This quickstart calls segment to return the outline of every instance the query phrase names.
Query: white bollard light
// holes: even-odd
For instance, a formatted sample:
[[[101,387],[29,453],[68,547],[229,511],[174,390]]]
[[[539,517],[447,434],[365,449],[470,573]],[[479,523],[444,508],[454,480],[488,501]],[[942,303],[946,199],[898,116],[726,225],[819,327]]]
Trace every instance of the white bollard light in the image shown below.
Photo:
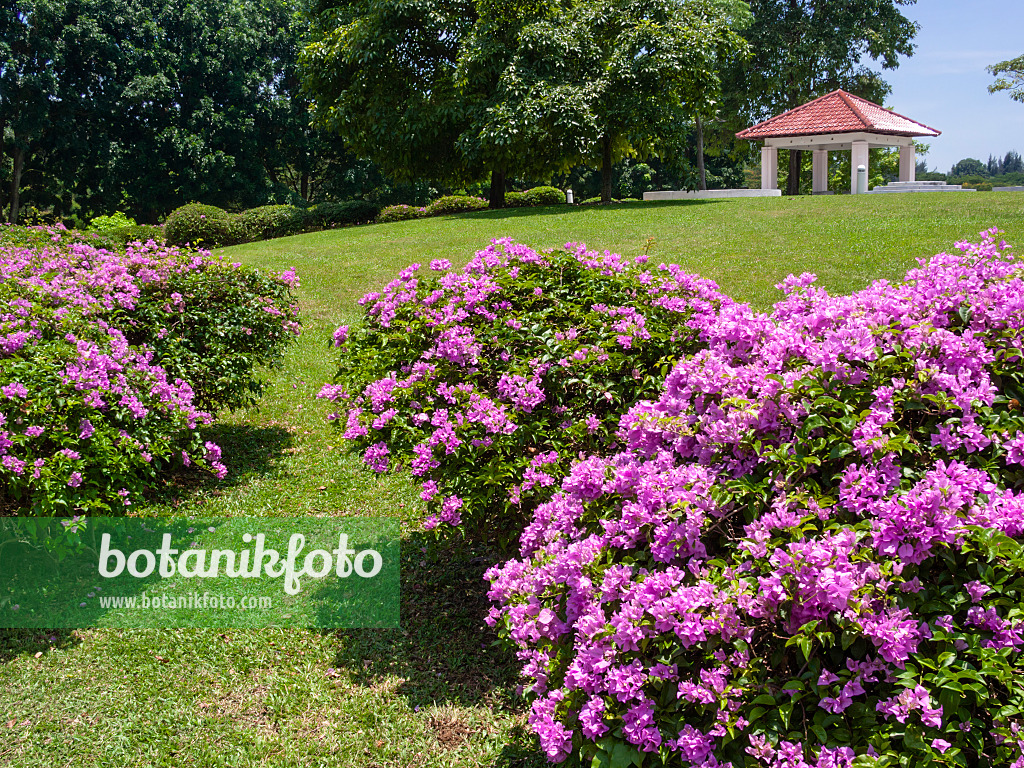
[[[574,204],[574,194],[572,188],[566,190],[566,203],[571,205]]]
[[[866,194],[868,191],[867,168],[863,165],[858,165],[857,170],[857,194]]]

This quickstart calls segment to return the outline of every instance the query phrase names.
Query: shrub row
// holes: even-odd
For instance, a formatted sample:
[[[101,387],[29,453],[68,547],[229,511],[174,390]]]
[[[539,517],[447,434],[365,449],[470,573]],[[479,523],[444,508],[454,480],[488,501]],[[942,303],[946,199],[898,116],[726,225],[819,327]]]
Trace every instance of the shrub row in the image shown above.
[[[59,228],[38,227],[31,232],[45,243],[28,247],[0,244],[0,495],[0,505],[35,514],[62,515],[74,512],[117,513],[139,498],[167,466],[197,464],[224,475],[219,447],[203,439],[198,428],[211,422],[217,409],[252,404],[263,387],[258,367],[275,364],[298,329],[297,305],[291,295],[294,274],[271,276],[211,258],[209,254],[155,245],[129,245],[122,253],[103,249]],[[21,233],[0,231],[0,240],[17,239]]]
[[[489,206],[487,201],[478,197],[462,195],[450,195],[438,199],[423,207],[404,205],[394,205],[383,209],[377,217],[377,223],[386,223],[442,215],[448,215],[485,209]],[[550,186],[541,186],[522,192],[508,192],[505,196],[506,207],[526,207],[556,205],[565,203],[565,195],[562,191]]]
[[[488,572],[495,606],[489,619],[516,649],[533,703],[529,721],[549,759],[613,767],[666,765],[849,768],[854,765],[1024,765],[1024,608],[1024,269],[991,233],[923,263],[900,284],[880,282],[851,296],[829,296],[809,274],[783,282],[784,297],[769,314],[755,313],[678,269],[569,249],[592,274],[574,274],[571,260],[503,242],[479,253],[465,270],[422,279],[413,265],[379,295],[366,296],[364,325],[334,334],[343,352],[339,381],[321,394],[346,404],[337,415],[377,472],[404,463],[421,479],[435,522],[456,524],[488,507],[512,529],[529,493],[541,487],[520,540],[520,556]],[[673,338],[658,342],[653,331],[658,309],[682,313]],[[651,396],[669,362],[675,362],[659,394]]]
[[[305,209],[286,205],[271,205],[248,210],[235,215],[216,207],[193,203],[177,209],[168,216],[164,226],[164,233],[169,244],[174,245],[192,244],[207,247],[217,247],[290,235],[306,232],[373,221],[380,209],[372,203],[358,200],[338,203],[324,202]]]
[[[473,196],[452,195],[442,197],[423,207],[402,205],[390,206],[382,210],[374,204],[366,201],[350,201],[339,203],[321,203],[306,209],[285,205],[272,205],[248,210],[236,215],[215,207],[194,203],[178,208],[168,216],[164,228],[165,241],[172,245],[192,244],[207,247],[218,247],[297,234],[302,232],[368,222],[387,223],[431,216],[452,214],[485,209],[488,201]],[[511,207],[553,205],[564,203],[564,193],[552,187],[538,187],[524,192],[511,192],[506,195],[506,204]],[[136,235],[152,236],[152,230],[142,231],[121,213],[123,221],[115,216],[94,220],[93,228],[121,243],[127,242]]]

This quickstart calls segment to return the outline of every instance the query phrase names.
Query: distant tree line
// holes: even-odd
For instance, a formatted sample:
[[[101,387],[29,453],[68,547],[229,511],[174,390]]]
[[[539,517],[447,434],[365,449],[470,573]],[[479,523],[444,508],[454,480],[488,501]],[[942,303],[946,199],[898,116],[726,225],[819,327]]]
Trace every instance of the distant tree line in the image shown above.
[[[743,185],[745,165],[756,160],[756,146],[735,140],[734,131],[839,87],[878,102],[889,90],[880,74],[862,63],[873,60],[890,69],[912,52],[916,26],[899,12],[904,0],[417,0],[33,0],[0,0],[0,212],[12,222],[38,210],[81,221],[117,210],[153,223],[184,202],[198,201],[236,210],[274,202],[304,203],[355,198],[418,203],[445,190],[486,193],[499,206],[506,188],[555,181],[603,197],[636,195],[653,186],[696,188]],[[800,153],[793,152],[797,178],[803,174]]]
[[[962,159],[954,164],[948,174],[938,174],[951,183],[959,183],[986,189],[996,186],[1017,186],[1024,185],[1024,160],[1018,152],[1011,150],[1002,157],[990,155],[986,162],[970,157]]]
[[[195,200],[228,207],[362,195],[383,179],[348,151],[339,137],[309,128],[308,103],[300,91],[297,62],[306,22],[294,0],[6,0],[0,11],[0,208],[12,222],[28,207],[52,212],[56,217],[85,219],[120,209],[140,221],[154,222],[180,204]]]

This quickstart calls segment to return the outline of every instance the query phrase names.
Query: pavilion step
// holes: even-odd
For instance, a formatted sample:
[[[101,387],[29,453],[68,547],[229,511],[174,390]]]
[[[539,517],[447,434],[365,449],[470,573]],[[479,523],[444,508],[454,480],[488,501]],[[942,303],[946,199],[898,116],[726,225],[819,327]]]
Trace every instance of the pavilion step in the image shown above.
[[[876,187],[868,192],[871,194],[878,193],[896,193],[919,192],[948,191],[963,191],[972,192],[977,190],[971,189],[966,189],[959,185],[953,185],[947,184],[941,181],[922,181],[918,182],[902,181],[890,182],[884,186]]]

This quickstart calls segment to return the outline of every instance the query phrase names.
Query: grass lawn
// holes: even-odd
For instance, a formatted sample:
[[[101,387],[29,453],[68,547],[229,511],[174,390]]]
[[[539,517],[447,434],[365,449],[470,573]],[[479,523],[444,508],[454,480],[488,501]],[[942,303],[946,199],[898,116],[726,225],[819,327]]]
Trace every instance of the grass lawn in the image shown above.
[[[86,630],[47,633],[0,630],[0,766],[350,766],[362,768],[405,768],[413,766],[488,766],[510,768],[545,765],[525,727],[525,707],[516,694],[516,662],[482,627],[487,605],[481,575],[495,556],[481,547],[463,546],[441,551],[418,529],[422,504],[406,476],[373,477],[346,453],[314,395],[333,373],[328,339],[337,325],[358,320],[357,297],[384,284],[408,263],[446,257],[460,265],[493,237],[508,236],[541,248],[575,241],[633,256],[648,246],[654,261],[674,262],[715,280],[728,294],[764,308],[778,296],[773,286],[790,273],[815,272],[830,291],[852,291],[877,278],[898,279],[914,262],[996,225],[1024,249],[1024,195],[1013,193],[929,193],[925,194],[783,198],[636,204],[609,207],[521,209],[344,229],[226,248],[228,258],[267,269],[297,268],[305,331],[272,379],[260,409],[228,414],[209,434],[221,446],[231,473],[224,481],[181,476],[139,514],[294,516],[322,514],[398,517],[403,527],[402,630],[325,632],[298,630]]]

